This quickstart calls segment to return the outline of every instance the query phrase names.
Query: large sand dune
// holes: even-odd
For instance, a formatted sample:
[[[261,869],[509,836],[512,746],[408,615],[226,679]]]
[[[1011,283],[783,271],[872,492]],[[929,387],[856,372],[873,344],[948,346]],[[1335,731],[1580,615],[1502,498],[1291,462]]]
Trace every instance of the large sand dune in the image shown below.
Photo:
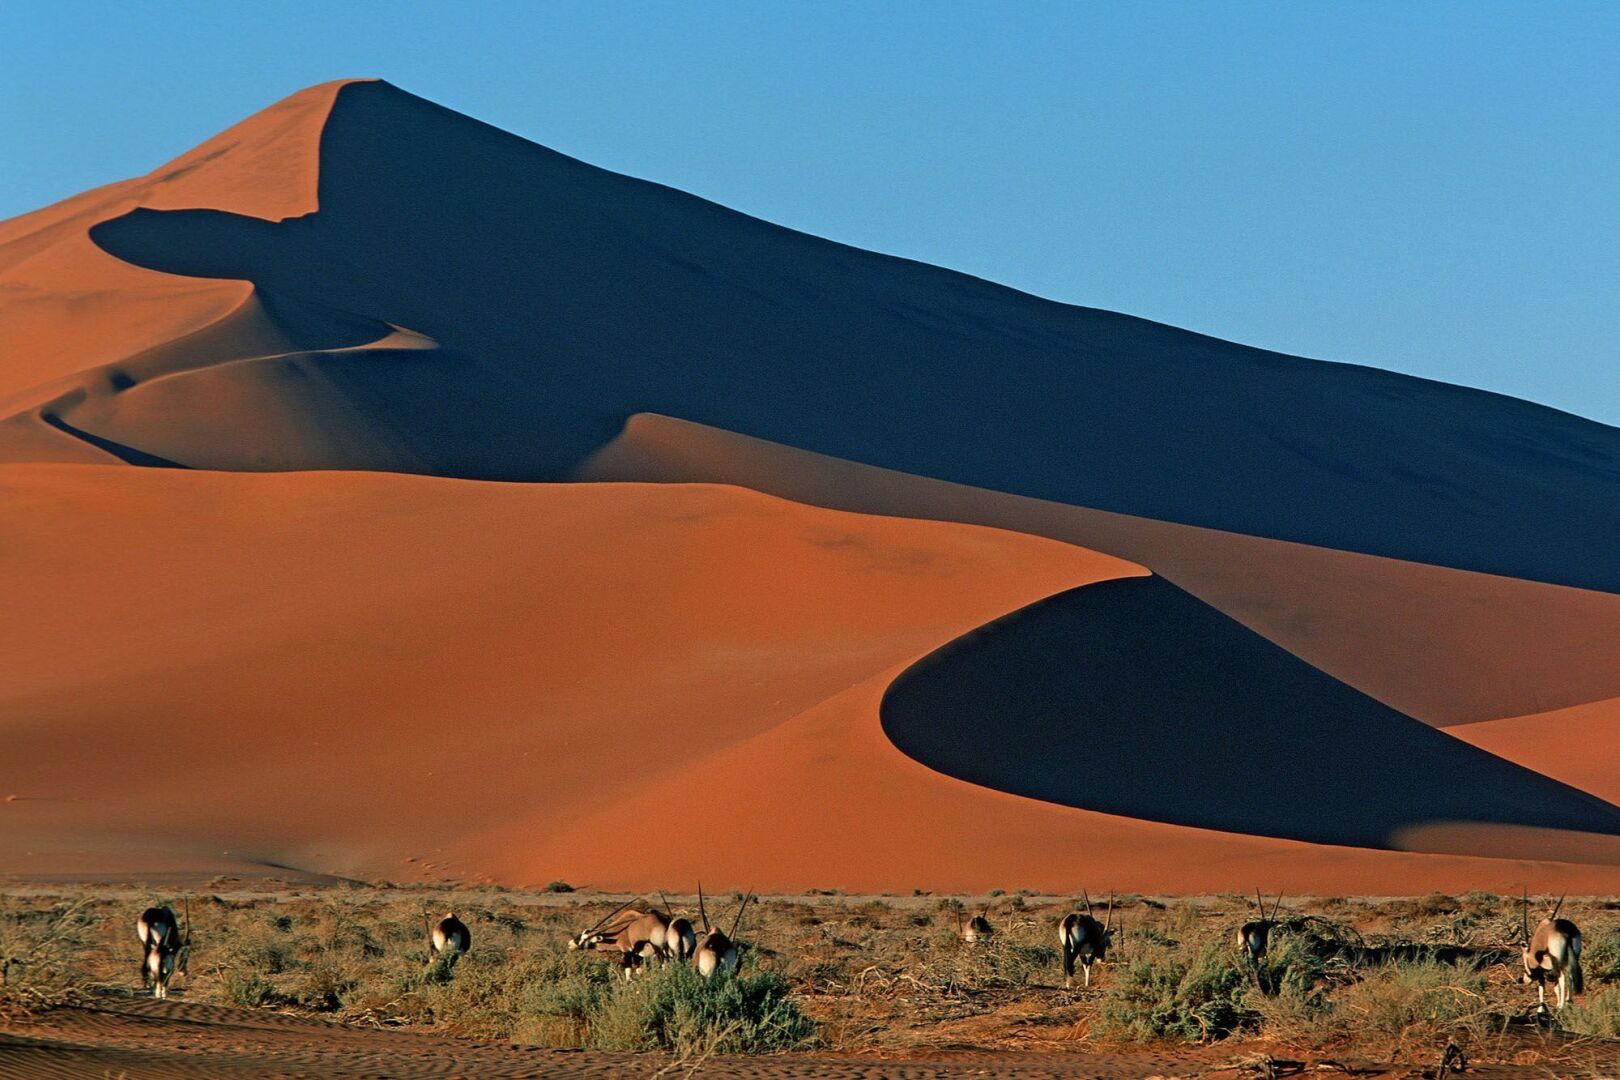
[[[1543,729],[1586,738],[1607,761],[1620,737],[1584,705],[1620,696],[1619,431],[1520,401],[1357,367],[1280,356],[1119,315],[1051,303],[945,270],[843,247],[575,161],[374,81],[307,89],[153,172],[0,225],[0,590],[11,614],[0,631],[0,794],[0,872],[46,874],[239,870],[638,885],[691,873],[685,846],[628,851],[615,838],[651,819],[732,841],[709,847],[715,879],[773,887],[1074,887],[1098,873],[1121,889],[1249,888],[1257,874],[1299,890],[1505,887],[1534,878],[1594,891],[1620,882],[1613,786],[1544,752]],[[1270,732],[1254,776],[1281,783],[1305,745],[1349,762],[1315,794],[1246,801],[1212,747]],[[1088,730],[1126,767],[1100,785],[1073,754]],[[987,641],[1011,643],[992,678],[981,663]],[[1395,802],[1358,804],[1357,787],[1402,792]],[[1423,725],[1458,725],[1477,750]],[[1066,611],[1040,634],[1006,631]]]

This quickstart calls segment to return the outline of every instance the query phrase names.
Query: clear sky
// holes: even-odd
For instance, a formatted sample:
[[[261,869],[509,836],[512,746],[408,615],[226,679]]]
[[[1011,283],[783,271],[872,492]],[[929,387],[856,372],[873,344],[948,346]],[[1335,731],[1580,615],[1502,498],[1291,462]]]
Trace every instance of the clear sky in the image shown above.
[[[666,183],[785,225],[865,247],[937,263],[1060,300],[1122,311],[1285,352],[1364,363],[1513,394],[1620,424],[1620,3],[1201,2],[1017,3],[641,3],[105,2],[6,0],[0,21],[0,219],[154,167],[296,88],[341,76],[374,76],[592,163]]]

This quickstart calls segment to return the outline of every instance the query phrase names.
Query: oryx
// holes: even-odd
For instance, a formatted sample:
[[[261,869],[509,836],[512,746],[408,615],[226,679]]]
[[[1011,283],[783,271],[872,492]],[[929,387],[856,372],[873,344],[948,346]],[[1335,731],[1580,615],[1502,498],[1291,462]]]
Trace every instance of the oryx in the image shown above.
[[[1564,900],[1562,896],[1548,917],[1542,920],[1532,933],[1528,920],[1529,901],[1526,892],[1521,921],[1523,974],[1523,982],[1537,984],[1539,1007],[1545,1011],[1545,987],[1549,981],[1555,985],[1556,1007],[1562,1011],[1571,996],[1583,992],[1584,988],[1580,959],[1582,940],[1580,930],[1572,921],[1558,917]]]
[[[185,974],[191,940],[191,923],[188,899],[186,905],[186,926],[183,934],[171,909],[167,906],[147,908],[137,919],[136,928],[143,951],[141,970],[144,987],[151,987],[154,998],[165,999],[168,995],[168,985],[175,971]]]
[[[1062,948],[1066,985],[1071,986],[1076,958],[1082,963],[1085,986],[1089,987],[1091,967],[1095,962],[1104,961],[1113,938],[1112,915],[1115,900],[1110,894],[1105,923],[1100,923],[1094,918],[1089,894],[1084,894],[1087,911],[1083,915],[1071,912],[1060,922],[1059,939]]]

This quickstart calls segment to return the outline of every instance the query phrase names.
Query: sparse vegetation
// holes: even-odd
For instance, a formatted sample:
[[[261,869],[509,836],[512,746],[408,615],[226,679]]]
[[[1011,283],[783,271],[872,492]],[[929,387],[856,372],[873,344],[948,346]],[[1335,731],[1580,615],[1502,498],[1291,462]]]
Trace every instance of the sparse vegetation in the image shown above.
[[[1476,894],[1376,902],[1354,898],[1293,902],[1294,929],[1278,929],[1258,966],[1237,952],[1231,933],[1252,909],[1248,897],[1171,899],[1126,896],[1117,902],[1129,925],[1088,989],[1064,989],[1055,928],[1077,901],[1020,892],[1002,897],[849,897],[829,892],[750,905],[741,975],[706,983],[685,967],[657,964],[627,983],[609,958],[563,947],[568,934],[618,906],[615,900],[583,893],[458,891],[452,904],[443,892],[359,887],[276,895],[242,892],[190,898],[197,936],[188,974],[176,983],[179,999],[316,1014],[348,1022],[420,1028],[541,1046],[665,1052],[687,1062],[715,1053],[771,1052],[799,1047],[902,1053],[932,1047],[1067,1049],[1161,1041],[1205,1043],[1251,1037],[1357,1057],[1432,1065],[1437,1050],[1454,1041],[1475,1061],[1507,1060],[1532,1037],[1541,1060],[1559,1051],[1530,1015],[1535,999],[1511,965],[1476,971],[1427,960],[1372,964],[1314,951],[1309,942],[1504,943],[1518,924],[1510,900]],[[85,894],[0,898],[0,1000],[48,1005],[71,993],[138,993],[133,915],[154,897]],[[1620,1037],[1620,932],[1607,907],[1571,901],[1565,910],[1586,928],[1586,993],[1558,1020],[1586,1051]],[[472,930],[473,950],[453,967],[428,959],[424,915],[453,907]],[[987,941],[961,942],[958,921],[988,908],[995,933]]]
[[[1258,992],[1235,952],[1211,940],[1190,958],[1163,946],[1148,948],[1123,964],[1104,993],[1096,1029],[1099,1034],[1140,1041],[1167,1038],[1190,1042],[1206,1042],[1256,1028],[1261,1015],[1249,1004],[1249,997]]]

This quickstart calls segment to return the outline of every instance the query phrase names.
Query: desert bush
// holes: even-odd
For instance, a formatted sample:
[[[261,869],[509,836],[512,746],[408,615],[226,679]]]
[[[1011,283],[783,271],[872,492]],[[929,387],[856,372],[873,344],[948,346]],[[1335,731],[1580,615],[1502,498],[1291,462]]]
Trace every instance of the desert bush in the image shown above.
[[[332,1012],[342,1008],[347,996],[356,989],[357,981],[331,962],[320,961],[310,965],[305,971],[301,982],[293,996],[293,1001],[300,1006],[319,1012]]]
[[[1145,948],[1117,970],[1114,980],[1105,991],[1094,1030],[1101,1036],[1143,1041],[1167,1037],[1192,1042],[1212,1041],[1258,1025],[1259,1014],[1250,1003],[1250,975],[1242,969],[1230,950],[1212,940],[1189,960],[1177,952],[1160,947]]]
[[[278,1004],[283,1000],[273,984],[263,975],[256,971],[225,970],[221,973],[220,986],[221,997],[228,1004],[240,1007],[260,1007]]]
[[[1431,1035],[1460,1030],[1480,1029],[1488,1017],[1485,974],[1432,962],[1386,964],[1365,969],[1360,978],[1340,991],[1333,1010],[1334,1025],[1344,1035],[1399,1041],[1411,1035]]]
[[[0,1005],[29,1006],[63,999],[85,976],[79,957],[90,922],[87,899],[37,909],[11,897],[0,897]]]
[[[1608,987],[1579,997],[1557,1016],[1560,1026],[1574,1033],[1610,1039],[1620,1039],[1620,987]]]
[[[689,965],[659,964],[632,981],[622,982],[589,1013],[589,1044],[600,1049],[631,1050],[663,1049],[682,1054],[715,1052],[736,1053],[763,1053],[801,1047],[814,1036],[814,1026],[790,997],[788,984],[774,972],[704,979]]]
[[[1611,983],[1620,983],[1620,928],[1609,927],[1596,933],[1583,933],[1583,949],[1580,961],[1587,984],[1599,985]]]

